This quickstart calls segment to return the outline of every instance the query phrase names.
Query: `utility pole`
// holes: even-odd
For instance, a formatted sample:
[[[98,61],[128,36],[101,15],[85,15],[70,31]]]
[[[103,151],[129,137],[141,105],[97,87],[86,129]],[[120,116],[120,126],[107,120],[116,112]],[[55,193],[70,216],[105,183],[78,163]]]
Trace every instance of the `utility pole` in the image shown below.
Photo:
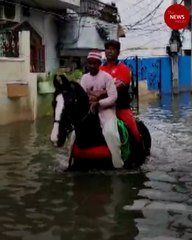
[[[177,36],[178,30],[172,30],[170,41],[170,55],[171,59],[172,75],[172,88],[173,94],[178,94],[179,92],[178,74],[178,58],[179,60],[178,52],[179,52]]]
[[[182,45],[180,37],[180,32],[177,30],[172,30],[170,40],[169,39],[170,49],[171,64],[172,74],[172,90],[173,94],[178,94],[179,92],[179,83],[178,81],[179,71],[178,67],[179,57],[178,53],[180,52]],[[173,0],[173,4],[177,4],[177,0]]]

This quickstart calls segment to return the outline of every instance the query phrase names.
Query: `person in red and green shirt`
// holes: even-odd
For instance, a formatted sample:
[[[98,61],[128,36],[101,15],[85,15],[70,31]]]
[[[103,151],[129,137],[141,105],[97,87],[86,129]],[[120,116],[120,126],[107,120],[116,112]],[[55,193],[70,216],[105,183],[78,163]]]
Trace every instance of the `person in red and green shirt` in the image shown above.
[[[142,138],[140,133],[138,130],[135,118],[132,111],[130,104],[130,98],[128,93],[131,80],[131,70],[124,64],[119,61],[118,58],[120,51],[120,42],[119,42],[115,40],[110,40],[105,43],[105,53],[107,61],[99,68],[102,70],[108,73],[112,76],[115,81],[116,89],[117,87],[118,96],[116,104],[116,111],[117,117],[123,121],[127,126],[134,137],[136,141],[141,142]],[[93,91],[89,92],[90,100],[90,102],[99,101],[97,100],[101,99],[106,96],[106,90],[101,90],[103,91]]]

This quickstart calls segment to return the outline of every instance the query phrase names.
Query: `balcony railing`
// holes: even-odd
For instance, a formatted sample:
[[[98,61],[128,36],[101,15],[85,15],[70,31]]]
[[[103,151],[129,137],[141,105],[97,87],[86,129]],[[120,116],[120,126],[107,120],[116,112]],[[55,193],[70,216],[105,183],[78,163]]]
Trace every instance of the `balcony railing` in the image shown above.
[[[114,23],[119,23],[120,21],[120,19],[117,7],[114,5],[112,5],[106,4],[96,0],[82,0],[81,3],[80,10],[80,14],[83,15],[95,17],[99,19],[103,20],[107,22]]]
[[[7,31],[5,32],[0,32],[0,57],[19,57],[19,52],[18,39],[18,35],[11,32],[12,31]]]

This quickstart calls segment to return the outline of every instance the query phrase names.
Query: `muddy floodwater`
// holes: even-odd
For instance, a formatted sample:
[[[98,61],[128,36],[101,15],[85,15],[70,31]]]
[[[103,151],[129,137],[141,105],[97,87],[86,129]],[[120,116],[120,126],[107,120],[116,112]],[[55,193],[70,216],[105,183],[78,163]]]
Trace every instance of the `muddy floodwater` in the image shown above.
[[[151,156],[140,171],[130,171],[86,173],[62,173],[62,169],[65,149],[56,149],[48,142],[53,120],[49,117],[33,122],[16,123],[0,127],[0,240],[134,240],[177,240],[181,239],[192,240],[192,98],[190,94],[185,94],[173,100],[168,96],[156,101],[141,104],[139,117],[145,122],[151,133],[153,142]]]

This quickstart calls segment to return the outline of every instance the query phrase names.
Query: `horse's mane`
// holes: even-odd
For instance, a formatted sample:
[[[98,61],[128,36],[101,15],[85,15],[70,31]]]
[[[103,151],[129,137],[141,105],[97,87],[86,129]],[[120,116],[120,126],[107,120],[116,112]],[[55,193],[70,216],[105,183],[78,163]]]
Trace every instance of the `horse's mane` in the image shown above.
[[[70,83],[71,89],[72,89],[76,92],[76,96],[82,98],[80,99],[86,102],[90,101],[89,100],[87,93],[85,91],[79,83],[74,81],[71,81]]]
[[[73,81],[69,81],[65,75],[63,74],[59,75],[55,75],[54,78],[53,82],[55,89],[54,95],[55,97],[59,94],[65,91],[75,91],[76,93],[84,98],[86,98],[87,101],[88,99],[88,98],[87,94],[78,82]]]
[[[60,76],[55,76],[54,81],[55,90],[53,103],[53,107],[55,110],[56,102],[56,98],[59,94],[63,95],[68,107],[62,113],[61,119],[65,119],[65,124],[62,121],[61,127],[65,125],[70,125],[71,124],[67,123],[69,119],[65,116],[71,115],[69,116],[75,116],[73,124],[76,122],[75,126],[76,134],[76,139],[79,145],[86,146],[94,146],[100,143],[104,142],[101,130],[99,118],[97,114],[90,113],[90,108],[89,99],[88,95],[82,87],[78,82],[68,80],[65,75],[58,75]]]
[[[79,103],[80,102],[81,102],[83,106],[87,108],[89,104],[89,101],[87,93],[84,90],[80,84],[80,83],[73,81],[69,81],[67,77],[63,74],[59,75],[55,75],[54,78],[53,82],[55,89],[55,91],[53,95],[53,100],[52,105],[54,110],[56,106],[56,98],[59,94],[63,94],[66,93],[75,95]]]

